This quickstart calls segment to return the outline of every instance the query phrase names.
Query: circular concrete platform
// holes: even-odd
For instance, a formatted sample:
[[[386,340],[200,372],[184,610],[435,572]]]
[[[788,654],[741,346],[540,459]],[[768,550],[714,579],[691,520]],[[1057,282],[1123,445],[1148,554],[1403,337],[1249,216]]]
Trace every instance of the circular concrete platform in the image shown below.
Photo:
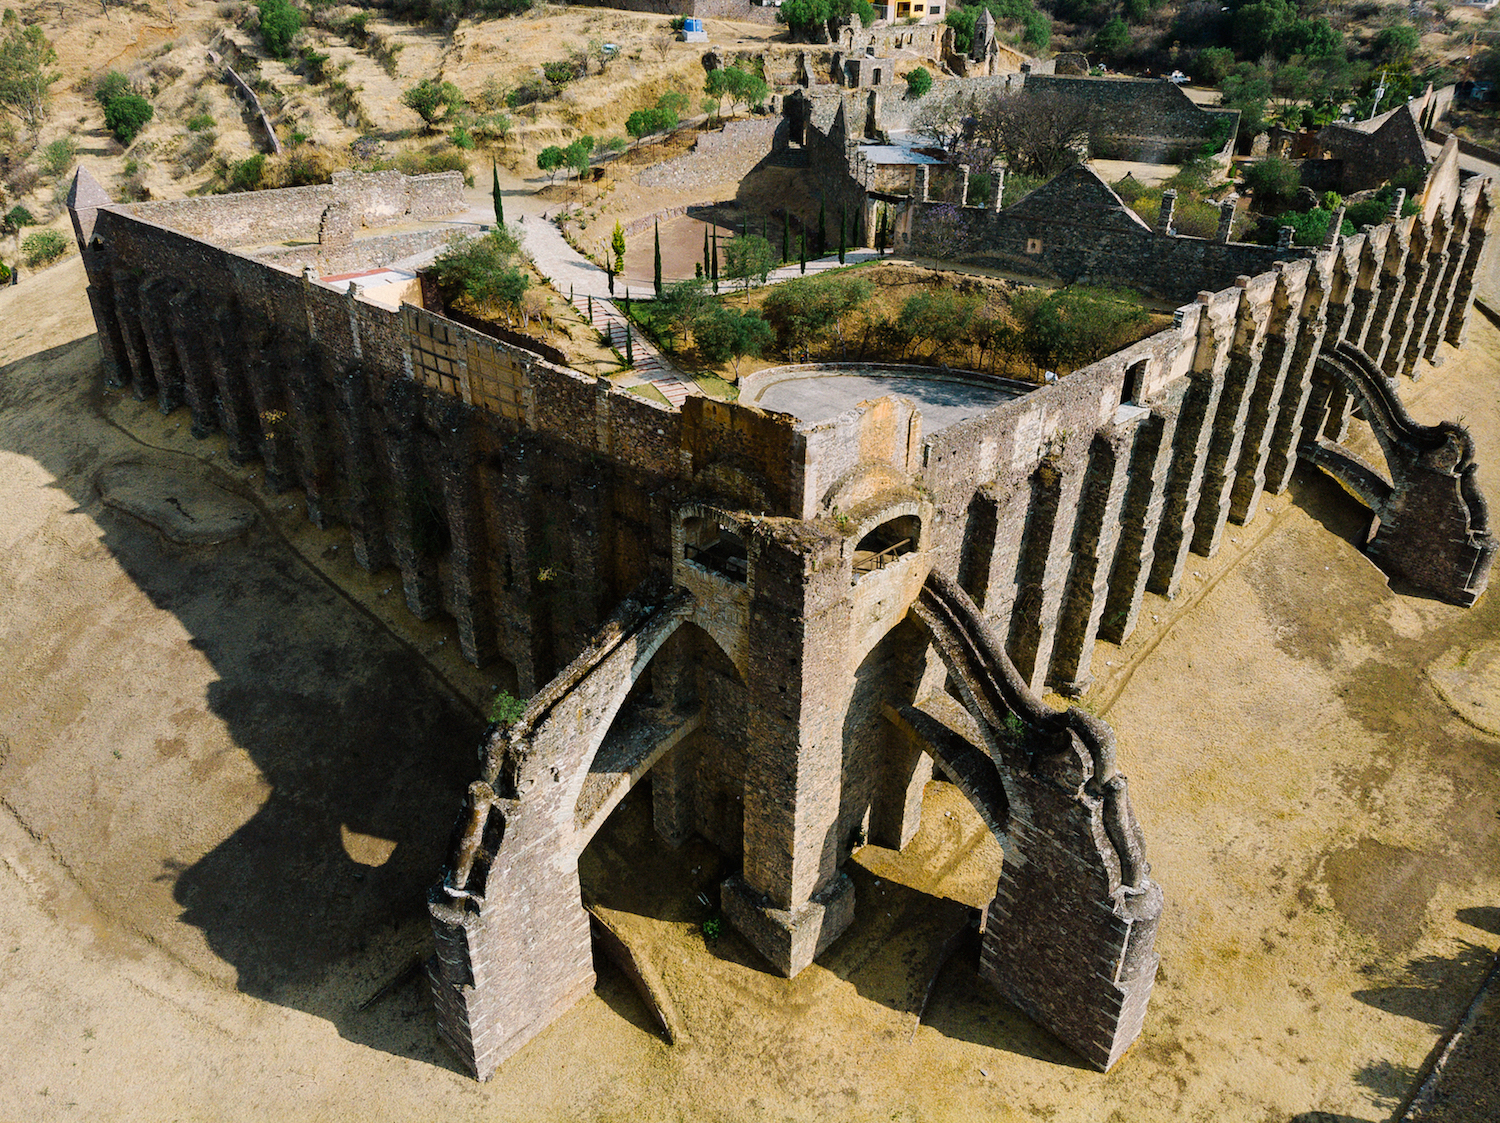
[[[1035,388],[1032,384],[971,371],[911,365],[868,363],[806,363],[764,369],[742,379],[739,401],[772,411],[790,414],[806,422],[827,420],[865,401],[889,395],[909,399],[922,413],[924,433],[929,434],[984,413]]]

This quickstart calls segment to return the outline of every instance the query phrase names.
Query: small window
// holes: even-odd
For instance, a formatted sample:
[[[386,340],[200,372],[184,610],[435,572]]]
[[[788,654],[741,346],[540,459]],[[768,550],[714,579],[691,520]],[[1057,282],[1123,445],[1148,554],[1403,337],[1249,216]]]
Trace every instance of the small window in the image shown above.
[[[853,559],[854,576],[856,580],[864,575],[887,567],[906,555],[917,551],[921,520],[916,516],[910,515],[896,518],[882,524],[863,536],[856,547]]]
[[[748,564],[746,544],[735,528],[727,527],[711,519],[689,518],[684,521],[684,558],[734,581],[743,582],[747,580]]]
[[[1026,254],[1031,255],[1036,255],[1042,253],[1042,243],[1041,239],[1035,238],[1027,238]]]
[[[1127,368],[1122,384],[1120,405],[1139,403],[1145,381],[1145,376],[1149,360],[1141,359]]]

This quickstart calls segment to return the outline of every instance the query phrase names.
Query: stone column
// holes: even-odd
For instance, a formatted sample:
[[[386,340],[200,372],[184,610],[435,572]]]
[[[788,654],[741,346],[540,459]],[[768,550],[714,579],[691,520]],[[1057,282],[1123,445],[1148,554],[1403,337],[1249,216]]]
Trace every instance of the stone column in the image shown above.
[[[1236,210],[1235,206],[1237,199],[1236,195],[1231,194],[1228,198],[1223,201],[1220,207],[1220,220],[1216,235],[1216,240],[1221,243],[1226,243],[1230,241],[1233,222]]]
[[[1235,281],[1241,293],[1235,333],[1205,465],[1201,499],[1197,510],[1191,547],[1194,552],[1211,558],[1221,544],[1246,425],[1246,417],[1261,369],[1275,284],[1265,285],[1265,273],[1255,281],[1259,291],[1251,291],[1252,279],[1242,276]]]
[[[1068,587],[1059,610],[1049,679],[1063,692],[1075,696],[1082,693],[1092,680],[1090,666],[1099,624],[1104,611],[1110,567],[1119,535],[1130,454],[1139,428],[1139,421],[1131,421],[1122,429],[1113,426],[1096,434],[1091,444],[1088,470],[1079,498],[1079,507]]]
[[[749,562],[752,589],[749,647],[765,656],[751,661],[748,682],[749,719],[744,802],[743,873],[722,883],[724,915],[776,970],[789,977],[803,970],[853,920],[854,884],[838,870],[840,840],[836,838],[843,770],[843,723],[849,694],[850,562],[840,558],[837,539],[783,539],[773,531],[752,538]]]
[[[918,166],[918,178],[919,198],[924,202],[929,200],[930,196],[930,165],[924,163]]]
[[[1257,382],[1246,414],[1242,444],[1231,495],[1229,518],[1241,525],[1254,517],[1265,482],[1266,463],[1290,364],[1304,325],[1295,312],[1302,302],[1305,268],[1299,277],[1284,262],[1276,262],[1278,276],[1273,299],[1274,304]]]
[[[959,207],[967,206],[969,187],[969,178],[971,169],[969,165],[959,165],[958,170],[960,178],[960,190]]]
[[[1172,226],[1177,192],[1171,188],[1162,192],[1157,227],[1159,232],[1170,235],[1174,232]]]
[[[990,210],[994,213],[1001,212],[1004,190],[1004,186],[1007,169],[1004,163],[996,162],[991,169],[991,180]]]
[[[1202,292],[1197,299],[1202,308],[1188,391],[1179,416],[1163,515],[1156,542],[1154,562],[1147,588],[1151,591],[1172,599],[1178,591],[1198,507],[1208,447],[1223,388],[1238,304],[1215,303],[1213,293]]]

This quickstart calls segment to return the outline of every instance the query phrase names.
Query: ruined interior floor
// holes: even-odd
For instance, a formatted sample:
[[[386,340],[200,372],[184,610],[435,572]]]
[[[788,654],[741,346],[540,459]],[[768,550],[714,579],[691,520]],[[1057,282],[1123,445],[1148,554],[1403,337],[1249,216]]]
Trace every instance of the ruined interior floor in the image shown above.
[[[643,818],[632,800],[584,856],[585,885],[634,932],[672,995],[681,1036],[666,1046],[618,973],[480,1086],[437,1043],[425,985],[408,969],[428,940],[424,907],[473,758],[491,673],[465,667],[446,628],[407,617],[390,574],[361,575],[341,535],[308,526],[294,494],[267,496],[210,441],[192,441],[185,421],[103,391],[77,258],[0,292],[0,965],[0,1016],[13,1043],[0,1066],[0,1118],[327,1118],[496,1119],[824,1119],[1281,1120],[1312,1109],[1359,1121],[1389,1120],[1487,970],[1500,939],[1500,603],[1492,594],[1467,611],[1392,590],[1353,545],[1363,529],[1350,499],[1305,472],[1211,560],[1194,557],[1177,600],[1151,598],[1126,648],[1099,645],[1089,701],[1113,723],[1167,909],[1158,941],[1163,965],[1143,1038],[1109,1076],[1095,1074],[979,985],[965,944],[940,975],[920,1025],[914,1013],[957,912],[931,899],[973,895],[996,860],[966,804],[934,786],[922,832],[906,855],[862,851],[855,928],[795,981],[772,977],[732,935],[709,947],[697,933],[696,876],[711,887],[709,848],[695,843],[640,870]],[[255,510],[255,526],[225,545],[175,546],[99,500],[98,469],[125,460],[219,484],[190,509]],[[1500,504],[1500,332],[1476,311],[1469,347],[1402,393],[1419,421],[1459,416],[1475,435],[1483,490]],[[649,871],[686,870],[680,890]]]

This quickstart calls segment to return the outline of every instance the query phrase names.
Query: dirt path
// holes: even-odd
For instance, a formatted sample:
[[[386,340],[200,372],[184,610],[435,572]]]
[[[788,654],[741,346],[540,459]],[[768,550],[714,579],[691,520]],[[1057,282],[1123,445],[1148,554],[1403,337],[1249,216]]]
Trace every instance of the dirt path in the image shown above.
[[[0,1012],[15,1043],[0,1068],[0,1118],[365,1119],[415,1119],[1283,1120],[1316,1108],[1347,1120],[1389,1120],[1487,969],[1500,937],[1500,834],[1494,778],[1500,742],[1460,718],[1428,681],[1430,667],[1472,680],[1451,695],[1497,701],[1479,671],[1500,647],[1500,602],[1490,595],[1469,612],[1393,592],[1351,544],[1359,522],[1338,489],[1304,476],[1212,560],[1195,558],[1176,602],[1149,598],[1141,631],[1121,650],[1100,645],[1092,701],[1113,722],[1168,912],[1161,933],[1162,972],[1144,1038],[1109,1077],[1076,1068],[1066,1051],[979,986],[968,951],[949,962],[920,1026],[911,1007],[912,980],[936,966],[927,947],[888,943],[881,926],[932,915],[933,897],[979,897],[996,861],[963,802],[935,785],[921,834],[905,855],[863,850],[856,929],[797,981],[773,979],[730,938],[705,946],[692,896],[712,853],[615,906],[634,918],[690,1031],[667,1047],[619,976],[604,969],[599,989],[482,1086],[465,1078],[436,1041],[425,991],[407,967],[427,945],[421,907],[468,773],[488,678],[458,662],[449,630],[407,619],[386,576],[354,571],[341,535],[306,526],[295,494],[266,496],[254,472],[226,465],[220,441],[192,442],[182,419],[103,391],[77,259],[0,292],[0,846]],[[99,468],[124,462],[191,474],[205,484],[179,501],[254,510],[254,525],[226,545],[178,546],[100,500]],[[1479,443],[1485,490],[1500,494],[1500,332],[1476,316],[1470,349],[1404,392],[1421,419],[1464,413]],[[592,893],[617,887],[644,833],[625,810],[584,858]]]

